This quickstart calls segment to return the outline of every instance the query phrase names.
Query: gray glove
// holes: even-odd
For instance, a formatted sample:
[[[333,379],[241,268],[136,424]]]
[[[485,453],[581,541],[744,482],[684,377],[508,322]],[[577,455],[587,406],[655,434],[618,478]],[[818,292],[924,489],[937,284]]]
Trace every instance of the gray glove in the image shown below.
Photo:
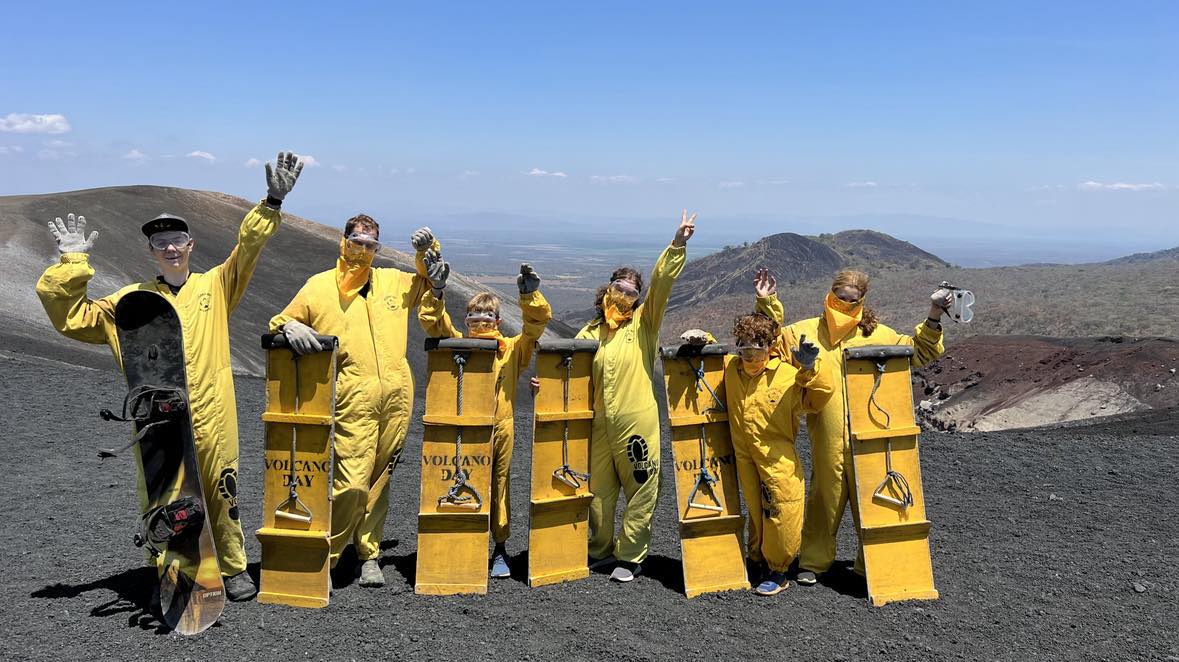
[[[699,329],[689,329],[680,336],[681,341],[693,345],[707,345],[712,341],[712,337],[709,332]]]
[[[441,296],[450,273],[450,266],[446,261],[442,259],[441,254],[435,250],[428,250],[423,258],[427,272],[427,277],[431,284],[433,294],[436,298]]]
[[[819,349],[814,343],[807,341],[806,337],[804,334],[800,339],[798,347],[791,350],[793,356],[804,370],[809,370],[814,369],[816,361],[820,353]]]
[[[517,278],[517,283],[519,291],[521,295],[529,294],[537,291],[540,285],[541,280],[539,276],[530,265],[526,263],[522,263],[520,269],[520,274]]]
[[[947,287],[938,286],[940,287],[930,296],[931,304],[947,312],[953,303],[953,290]]]
[[[303,162],[292,152],[280,152],[277,157],[276,164],[273,168],[268,161],[265,165],[268,193],[268,197],[280,201],[284,200],[286,196],[293,188],[304,166]]]
[[[301,355],[322,351],[322,346],[315,337],[314,329],[296,320],[292,320],[285,323],[282,328],[284,334],[290,347],[296,354]]]
[[[87,237],[85,233],[86,223],[85,217],[69,213],[64,221],[59,217],[48,223],[49,230],[56,242],[60,253],[85,253],[89,252],[95,239],[98,235],[98,231],[94,231]]]
[[[413,247],[416,251],[423,251],[431,248],[435,239],[430,228],[423,226],[413,232],[410,239]]]

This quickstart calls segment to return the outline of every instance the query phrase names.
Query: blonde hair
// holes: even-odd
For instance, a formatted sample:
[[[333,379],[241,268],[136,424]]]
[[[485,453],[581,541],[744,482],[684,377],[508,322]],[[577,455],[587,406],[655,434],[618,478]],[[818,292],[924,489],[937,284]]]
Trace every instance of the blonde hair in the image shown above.
[[[848,286],[853,287],[860,291],[861,299],[866,298],[870,284],[869,275],[861,271],[850,269],[839,270],[835,276],[831,288],[832,292],[842,287]],[[876,313],[865,304],[859,326],[864,337],[870,336],[878,326],[880,320]]]
[[[492,313],[499,317],[501,301],[499,297],[487,291],[475,294],[469,301],[467,305],[467,315],[475,312]]]

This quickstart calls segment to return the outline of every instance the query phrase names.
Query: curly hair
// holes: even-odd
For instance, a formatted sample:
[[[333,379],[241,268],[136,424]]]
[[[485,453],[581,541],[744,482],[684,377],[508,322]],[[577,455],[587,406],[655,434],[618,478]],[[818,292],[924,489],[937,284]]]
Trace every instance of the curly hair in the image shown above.
[[[612,274],[608,282],[598,287],[595,293],[594,304],[598,318],[604,317],[603,298],[610,284],[616,280],[625,279],[634,282],[637,290],[641,293],[643,288],[643,282],[642,275],[634,268],[627,266],[623,266],[616,269]]]
[[[846,269],[839,271],[835,276],[831,288],[832,293],[841,287],[848,286],[853,287],[859,290],[862,298],[866,297],[870,286],[870,277],[865,273],[857,270]],[[870,336],[880,323],[880,318],[874,311],[865,304],[863,310],[859,327],[864,337]]]
[[[763,313],[757,312],[735,318],[732,334],[739,345],[758,345],[768,348],[777,338],[780,331],[780,326],[778,322]]]

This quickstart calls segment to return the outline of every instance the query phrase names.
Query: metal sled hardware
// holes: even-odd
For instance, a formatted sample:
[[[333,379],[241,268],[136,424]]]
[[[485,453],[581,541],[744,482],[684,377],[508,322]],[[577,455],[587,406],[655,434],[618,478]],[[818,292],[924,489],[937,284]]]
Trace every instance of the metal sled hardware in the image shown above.
[[[592,361],[598,348],[598,341],[582,339],[566,339],[539,342],[536,360],[536,374],[542,388],[535,394],[529,517],[529,553],[528,582],[532,587],[579,579],[587,577],[588,510],[592,495],[589,490],[590,475],[579,467],[589,467],[589,441],[593,415]]]
[[[856,493],[855,504],[870,599],[874,605],[909,599],[936,599],[928,541],[930,522],[926,519],[918,451],[919,428],[914,417],[910,364],[913,353],[912,346],[867,346],[844,350],[844,399],[852,456],[852,472]]]
[[[418,526],[418,549],[415,591],[420,594],[444,594],[485,593],[487,589],[487,550],[490,522],[489,508],[482,495],[489,492],[492,466],[491,443],[496,403],[494,361],[498,345],[494,339],[427,339],[427,380],[423,438],[421,486]]]
[[[748,589],[741,535],[745,523],[740,511],[735,462],[724,397],[724,373],[729,347],[718,344],[700,345],[682,344],[661,348],[672,442],[685,592],[688,597],[716,591]]]
[[[262,546],[259,594],[259,602],[303,607],[327,607],[330,597],[331,490],[334,456],[335,390],[338,341],[334,336],[315,336],[323,350],[301,356],[289,349],[284,334],[262,335],[262,348],[267,350],[266,410],[262,415],[265,430],[263,524],[255,533]]]
[[[949,317],[956,322],[965,323],[971,322],[973,315],[972,307],[975,302],[975,296],[972,291],[952,285],[947,281],[943,281],[937,286],[941,289],[946,289],[950,291],[953,296],[952,302],[946,310]]]

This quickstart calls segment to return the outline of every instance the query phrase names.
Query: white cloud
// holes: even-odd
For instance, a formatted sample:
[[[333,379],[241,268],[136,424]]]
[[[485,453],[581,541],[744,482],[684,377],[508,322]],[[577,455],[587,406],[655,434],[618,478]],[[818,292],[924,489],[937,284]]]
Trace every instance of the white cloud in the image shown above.
[[[22,146],[0,146],[0,155],[5,155],[22,153],[24,150]]]
[[[0,132],[25,133],[41,133],[55,135],[69,132],[72,128],[63,114],[38,114],[10,113],[5,117],[0,119]]]
[[[142,163],[148,159],[147,155],[138,149],[131,149],[121,157],[128,160],[138,163]]]
[[[301,155],[295,154],[303,163],[305,167],[317,167],[322,165],[314,156],[310,155]]]
[[[546,171],[538,168],[534,168],[524,174],[531,176],[566,178],[567,174],[560,171]]]
[[[1106,183],[1089,180],[1081,183],[1077,185],[1077,189],[1083,191],[1138,191],[1161,190],[1167,188],[1162,184],[1157,182],[1147,183],[1126,183],[1122,182]]]
[[[850,188],[875,188],[879,186],[877,182],[868,180],[870,181],[855,181],[847,183],[843,186]]]
[[[757,183],[776,186],[781,185],[786,185],[791,183],[791,180],[787,179],[771,179],[767,180],[761,180]]]
[[[677,178],[673,177],[660,177],[655,180],[661,183],[669,183],[677,181]]]
[[[251,158],[244,162],[244,167],[253,169],[263,165],[264,161],[256,158]]]
[[[338,164],[331,167],[334,171],[341,173],[347,172],[349,169],[347,165]]]
[[[412,174],[416,173],[416,168],[414,167],[410,167],[405,170],[405,174]]]
[[[475,177],[480,176],[481,173],[479,171],[471,170],[464,170],[460,175],[460,179],[467,179]]]
[[[216,156],[206,151],[196,150],[185,154],[186,157],[203,159],[213,163],[216,159]]]
[[[741,181],[723,181],[718,184],[718,188],[725,189],[733,189],[742,188],[745,186],[745,182]]]
[[[604,176],[598,175],[593,175],[589,178],[593,181],[608,183],[619,183],[623,184],[634,183],[639,181],[638,177],[622,174],[617,175]]]

